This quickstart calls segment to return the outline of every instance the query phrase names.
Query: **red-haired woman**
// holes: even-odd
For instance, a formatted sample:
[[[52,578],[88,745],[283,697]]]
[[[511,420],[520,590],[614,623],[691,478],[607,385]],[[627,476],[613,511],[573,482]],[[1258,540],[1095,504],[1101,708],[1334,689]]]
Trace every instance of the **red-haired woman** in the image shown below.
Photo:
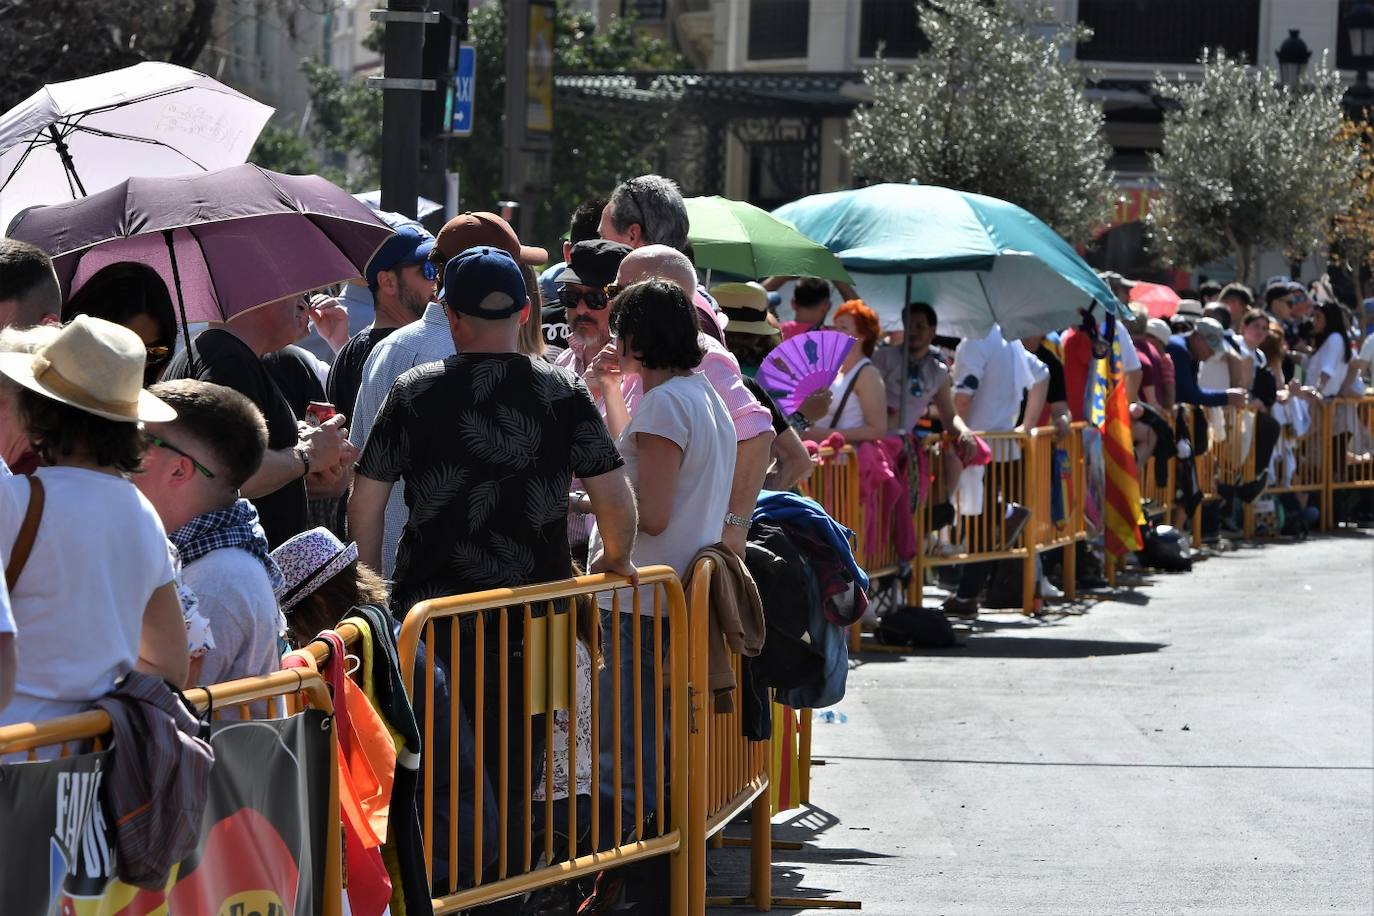
[[[881,333],[881,327],[877,314],[860,300],[848,300],[838,308],[833,319],[834,329],[855,339],[856,344],[849,352],[830,389],[832,396],[832,409],[824,418],[805,432],[804,438],[819,442],[834,432],[841,433],[849,445],[881,439],[887,434],[887,424],[885,388],[881,373],[870,361]]]

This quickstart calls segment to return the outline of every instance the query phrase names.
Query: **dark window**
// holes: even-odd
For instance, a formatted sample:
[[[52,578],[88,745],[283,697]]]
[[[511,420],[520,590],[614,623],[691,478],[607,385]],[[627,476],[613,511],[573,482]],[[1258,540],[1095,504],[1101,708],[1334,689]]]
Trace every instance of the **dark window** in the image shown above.
[[[1242,55],[1254,63],[1257,55],[1261,0],[1079,0],[1078,20],[1094,30],[1093,39],[1078,46],[1078,57],[1084,60],[1183,64],[1197,62],[1204,48],[1222,48],[1232,55]]]
[[[622,16],[633,16],[640,20],[661,20],[665,18],[667,4],[666,0],[622,0]]]
[[[1337,25],[1336,65],[1339,69],[1352,70],[1358,70],[1360,63],[1351,51],[1349,32],[1346,26],[1346,18],[1359,0],[1340,0]],[[1366,62],[1367,67],[1371,62]]]
[[[809,20],[809,0],[750,0],[748,46],[748,57],[753,60],[792,58],[802,58],[807,57]]]
[[[865,58],[876,56],[879,43],[883,46],[885,56],[891,58],[911,58],[928,49],[929,42],[919,27],[917,5],[917,0],[863,0],[860,12],[859,56]]]

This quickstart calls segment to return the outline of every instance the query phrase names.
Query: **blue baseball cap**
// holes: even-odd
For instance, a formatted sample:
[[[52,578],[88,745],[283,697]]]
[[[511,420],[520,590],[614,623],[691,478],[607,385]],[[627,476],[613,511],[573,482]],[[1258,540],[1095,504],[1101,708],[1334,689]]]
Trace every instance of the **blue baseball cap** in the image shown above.
[[[408,225],[402,225],[377,251],[367,265],[365,275],[369,288],[376,288],[378,275],[383,271],[390,270],[410,264],[419,264],[426,261],[434,246],[434,238],[423,229]]]
[[[445,267],[443,288],[439,292],[439,300],[448,308],[479,319],[498,320],[518,313],[530,301],[521,268],[506,250],[494,247],[480,246],[467,249],[448,261]]]

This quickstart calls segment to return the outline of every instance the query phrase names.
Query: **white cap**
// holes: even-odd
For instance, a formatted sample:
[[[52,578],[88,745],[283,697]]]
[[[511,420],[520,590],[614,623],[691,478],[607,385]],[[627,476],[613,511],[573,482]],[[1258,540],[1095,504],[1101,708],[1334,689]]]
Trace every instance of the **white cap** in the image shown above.
[[[1171,330],[1168,324],[1163,320],[1159,318],[1150,318],[1146,325],[1146,334],[1158,342],[1162,347],[1167,346],[1171,334]]]

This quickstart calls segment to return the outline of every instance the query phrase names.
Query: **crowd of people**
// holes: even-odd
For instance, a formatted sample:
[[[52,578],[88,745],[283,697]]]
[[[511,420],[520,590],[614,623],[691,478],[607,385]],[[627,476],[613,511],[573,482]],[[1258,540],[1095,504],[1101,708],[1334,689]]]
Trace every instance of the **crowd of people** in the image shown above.
[[[550,253],[525,243],[498,214],[462,213],[433,235],[403,219],[350,287],[290,296],[210,324],[181,347],[172,295],[150,265],[109,264],[65,297],[46,253],[21,242],[0,239],[0,540],[6,559],[6,605],[0,615],[0,724],[40,720],[87,708],[133,669],[182,685],[213,683],[276,671],[283,655],[361,604],[388,610],[397,622],[421,600],[564,579],[584,570],[636,578],[639,567],[664,564],[685,578],[703,548],[746,561],[761,492],[788,491],[811,475],[816,453],[848,444],[899,468],[905,443],[946,434],[942,486],[928,494],[936,538],[960,515],[995,514],[1005,546],[1017,542],[1028,511],[995,489],[960,486],[988,461],[1020,458],[980,436],[1047,425],[1061,441],[1090,412],[1089,383],[1097,358],[1114,351],[1128,392],[1139,464],[1178,441],[1176,406],[1255,408],[1256,479],[1230,482],[1238,506],[1290,473],[1284,441],[1310,427],[1324,399],[1363,393],[1374,347],[1326,286],[1272,279],[1258,295],[1243,285],[1202,284],[1167,322],[1134,305],[1130,321],[1088,316],[1081,325],[1023,339],[941,337],[937,310],[925,302],[906,303],[900,330],[888,329],[847,284],[787,276],[702,287],[692,257],[686,208],[672,180],[646,174],[573,212],[561,261],[536,274]],[[625,600],[580,635],[579,678],[592,680],[643,678],[645,734],[655,726],[654,678],[661,665],[647,618]],[[754,378],[774,347],[791,336],[828,329],[855,340],[832,382],[786,414]],[[602,735],[602,786],[590,786],[591,735],[582,736],[574,792],[613,806],[612,760],[635,752]],[[517,784],[525,754],[543,760],[543,733],[513,729],[508,755],[488,746],[487,775]],[[986,562],[962,565],[943,609],[954,617],[977,614],[992,570]],[[596,645],[614,630],[642,656],[620,655],[621,671],[598,666]],[[501,712],[463,689],[463,729]],[[350,337],[348,302],[369,298],[374,319]],[[440,659],[473,678],[475,641],[462,641],[465,657]],[[1347,422],[1333,427],[1342,449],[1369,446]],[[1315,508],[1294,497],[1291,526],[1311,525]],[[1127,303],[1131,282],[1107,273],[1114,294]],[[1043,598],[1059,595],[1052,570],[1037,585]],[[523,630],[511,625],[505,651],[520,652]],[[521,680],[507,694],[511,709],[524,708]],[[1079,563],[1080,585],[1091,586],[1100,571]],[[532,785],[520,805],[542,798]]]

